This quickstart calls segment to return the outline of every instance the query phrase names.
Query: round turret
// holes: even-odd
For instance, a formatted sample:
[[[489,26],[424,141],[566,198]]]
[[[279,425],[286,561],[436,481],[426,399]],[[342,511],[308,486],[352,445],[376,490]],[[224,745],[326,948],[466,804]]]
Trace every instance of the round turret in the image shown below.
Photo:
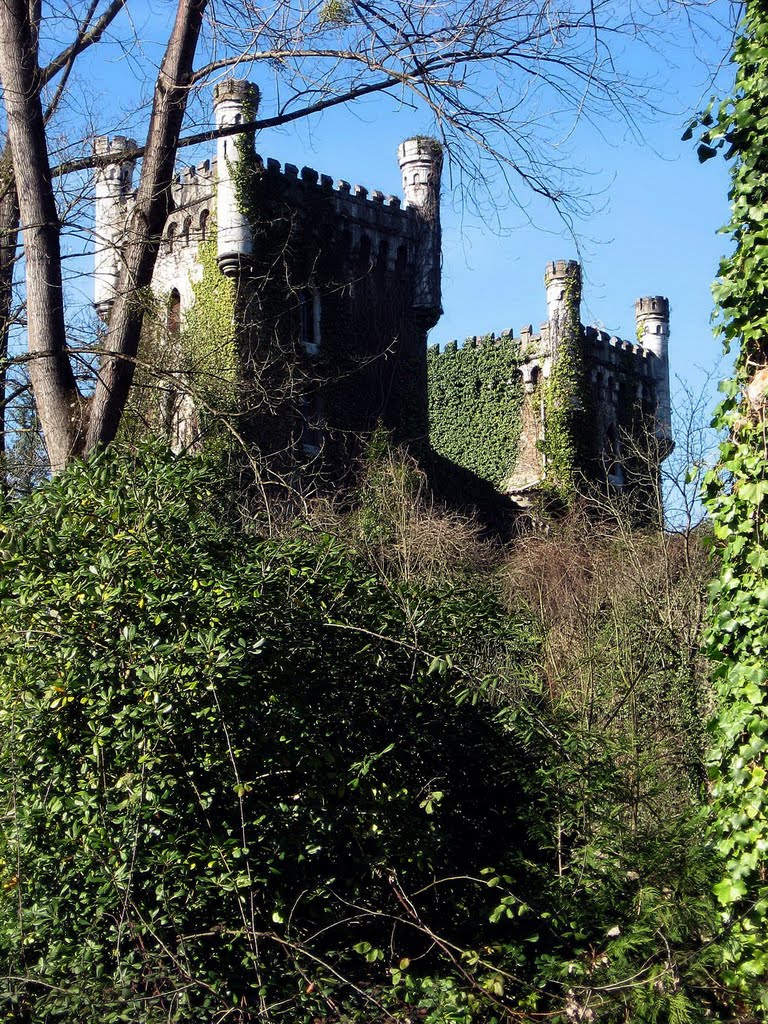
[[[406,209],[414,210],[419,226],[415,258],[417,274],[414,284],[413,314],[425,328],[433,326],[442,314],[441,297],[441,250],[440,195],[443,154],[441,143],[429,137],[419,136],[404,141],[398,148],[398,159],[401,170]]]
[[[119,251],[122,244],[128,211],[132,196],[132,181],[137,158],[123,155],[137,148],[135,140],[122,136],[99,136],[94,139],[93,146],[94,154],[98,157],[111,157],[108,162],[99,164],[95,171],[95,230],[94,304],[99,315],[105,319],[114,300],[120,269]]]
[[[579,310],[580,306],[582,282],[581,268],[579,262],[572,260],[559,260],[547,263],[544,276],[548,317],[550,321],[562,316],[563,311],[570,300]]]
[[[580,263],[572,260],[559,260],[547,263],[544,276],[546,292],[549,346],[552,357],[556,359],[560,344],[567,338],[575,340],[580,329],[582,277]]]
[[[439,210],[439,197],[443,158],[442,146],[433,138],[418,136],[404,141],[398,148],[398,160],[402,176],[403,190],[407,206],[417,207],[427,214],[431,206],[436,204]]]
[[[640,298],[635,303],[635,312],[639,343],[645,347],[655,351],[659,344],[654,345],[653,338],[668,338],[669,332],[669,300],[663,296],[649,296]]]
[[[657,435],[670,443],[672,438],[668,351],[669,327],[669,300],[663,296],[646,296],[635,301],[635,311],[638,343],[655,357],[651,363],[656,386],[657,422]]]
[[[242,147],[238,144],[241,134],[218,138],[217,145],[217,250],[218,264],[221,272],[229,276],[238,274],[243,264],[248,262],[252,253],[252,237],[251,226],[240,210],[232,173],[234,166],[242,157]],[[245,80],[229,79],[216,84],[214,88],[214,112],[217,128],[229,127],[252,120],[257,112],[259,101],[259,89],[253,84]]]

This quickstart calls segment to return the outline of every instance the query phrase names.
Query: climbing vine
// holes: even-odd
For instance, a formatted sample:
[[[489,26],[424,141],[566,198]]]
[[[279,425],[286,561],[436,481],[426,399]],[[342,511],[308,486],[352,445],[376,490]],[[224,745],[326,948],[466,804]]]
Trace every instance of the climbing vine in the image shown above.
[[[719,331],[727,351],[733,346],[737,351],[735,376],[721,386],[725,396],[716,414],[715,425],[728,431],[728,440],[722,445],[718,467],[704,477],[704,492],[721,561],[720,575],[711,586],[711,619],[707,644],[720,700],[710,760],[715,838],[725,871],[715,890],[728,926],[733,982],[745,992],[755,985],[768,1020],[768,991],[761,983],[768,974],[768,789],[765,784],[768,767],[768,665],[765,654],[768,641],[768,436],[766,432],[766,385],[768,374],[768,238],[764,227],[768,208],[768,145],[765,134],[765,110],[768,97],[768,13],[763,5],[751,1],[733,52],[737,70],[734,96],[703,115],[698,152],[702,162],[721,150],[732,162],[730,195],[732,215],[728,230],[736,245],[733,253],[721,263],[715,289]],[[685,136],[693,136],[693,124]]]
[[[478,342],[468,341],[461,349],[450,343],[441,354],[436,346],[430,349],[428,357],[428,377],[431,444],[438,453],[496,485],[501,486],[514,468],[520,435],[523,392],[519,371],[520,355],[517,345],[509,337],[496,342],[490,337]]]
[[[228,411],[236,400],[237,360],[235,341],[235,287],[233,281],[222,274],[218,267],[215,229],[211,238],[200,244],[197,259],[202,268],[202,274],[199,280],[192,283],[194,302],[186,315],[183,336],[183,346],[196,392],[202,398],[204,403],[217,411]]]
[[[584,366],[578,310],[580,300],[578,284],[572,279],[567,280],[564,310],[559,323],[554,326],[558,333],[557,350],[544,391],[545,434],[540,446],[544,459],[545,485],[549,491],[568,504],[576,492],[578,469],[584,465],[582,440],[584,411],[586,403],[584,376]]]

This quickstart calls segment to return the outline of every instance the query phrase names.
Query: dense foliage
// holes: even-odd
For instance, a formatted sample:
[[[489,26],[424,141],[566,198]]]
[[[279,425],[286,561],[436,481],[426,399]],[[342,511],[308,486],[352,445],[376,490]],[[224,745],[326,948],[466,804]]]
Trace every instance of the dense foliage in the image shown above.
[[[500,1021],[547,1013],[560,1020],[694,1021],[712,1004],[712,908],[705,898],[711,871],[695,814],[679,806],[666,816],[632,817],[633,777],[615,734],[604,741],[536,683],[539,642],[528,612],[506,613],[488,586],[467,568],[423,582],[390,559],[380,567],[326,535],[300,528],[278,539],[261,539],[231,511],[221,486],[205,463],[150,449],[138,457],[116,450],[71,468],[0,517],[1,715],[0,945],[4,1010],[11,1021],[117,1021],[381,1018],[387,1013],[439,1022]],[[390,473],[381,458],[357,521],[369,553],[403,540],[391,495],[387,539],[365,510]]]
[[[716,425],[728,431],[717,469],[705,477],[706,497],[722,559],[722,570],[712,586],[712,620],[708,646],[719,692],[719,712],[711,761],[712,791],[719,849],[726,871],[716,890],[730,928],[734,977],[744,989],[756,984],[762,989],[763,1020],[768,1012],[768,834],[767,793],[768,707],[766,640],[768,633],[768,524],[765,513],[768,490],[768,450],[766,446],[766,396],[768,381],[768,238],[765,230],[768,193],[768,148],[765,131],[765,107],[768,96],[768,14],[763,3],[751,2],[733,53],[738,70],[733,98],[721,104],[716,117],[706,113],[698,154],[706,160],[721,148],[733,160],[730,192],[732,219],[728,228],[735,243],[733,254],[722,262],[715,292],[725,347],[737,346],[735,378],[724,385],[725,397],[716,415]]]
[[[486,338],[478,343],[468,342],[459,349],[449,344],[441,354],[436,347],[430,349],[428,357],[428,388],[430,408],[430,439],[435,451],[497,486],[502,485],[514,468],[521,426],[522,384],[519,371],[520,356],[517,344],[510,338]]]

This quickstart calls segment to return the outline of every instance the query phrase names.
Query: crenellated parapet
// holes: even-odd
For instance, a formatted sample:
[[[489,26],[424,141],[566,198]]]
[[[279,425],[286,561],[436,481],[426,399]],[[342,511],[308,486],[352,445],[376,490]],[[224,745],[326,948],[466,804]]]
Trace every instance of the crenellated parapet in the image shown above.
[[[517,443],[509,452],[509,472],[503,485],[507,493],[523,503],[550,479],[547,454],[552,448],[548,433],[553,429],[573,431],[568,445],[579,461],[573,468],[575,476],[621,488],[638,485],[650,494],[655,460],[667,456],[671,442],[668,353],[669,303],[665,297],[653,296],[636,301],[637,343],[577,321],[581,300],[581,267],[574,261],[554,261],[547,264],[544,275],[548,318],[535,333],[532,324],[524,325],[516,336],[510,329],[497,336],[469,337],[461,347],[455,342],[429,348],[432,373],[445,393],[432,401],[432,418],[437,422],[442,414],[439,404],[444,401],[446,416],[454,418],[457,405],[466,404],[465,430],[468,435],[503,434],[503,423],[488,427],[495,412],[475,398],[481,386],[471,354],[482,349],[488,358],[498,353],[499,366],[509,373],[509,385],[513,390],[522,384],[519,410],[513,414],[520,426]],[[509,401],[499,394],[496,407],[500,415],[510,417]],[[447,450],[452,441],[443,441],[443,425],[434,433]],[[647,444],[652,437],[665,442],[660,446]],[[473,407],[483,405],[475,423]],[[638,453],[647,451],[646,462]],[[564,400],[564,381],[569,389]],[[477,472],[475,465],[462,463]]]
[[[426,330],[440,316],[440,224],[439,211],[442,150],[436,141],[420,137],[403,142],[397,153],[403,177],[405,200],[304,167],[262,158],[253,151],[250,137],[236,134],[218,138],[216,158],[183,169],[172,184],[172,208],[163,232],[155,274],[158,288],[173,282],[184,292],[184,278],[197,274],[194,265],[198,245],[210,237],[211,226],[215,224],[219,268],[229,277],[251,269],[255,257],[253,227],[241,206],[239,167],[243,159],[263,177],[269,197],[290,207],[295,218],[321,222],[326,237],[331,238],[339,263],[347,265],[351,274],[365,273],[375,265],[412,283],[412,314]],[[105,316],[112,302],[119,272],[120,248],[132,199],[133,160],[120,160],[121,154],[136,144],[120,136],[95,140],[96,153],[113,152],[116,161],[96,171],[96,258],[94,300],[98,311]],[[216,84],[212,97],[216,127],[228,129],[253,119],[259,106],[259,90],[251,82],[231,78]]]

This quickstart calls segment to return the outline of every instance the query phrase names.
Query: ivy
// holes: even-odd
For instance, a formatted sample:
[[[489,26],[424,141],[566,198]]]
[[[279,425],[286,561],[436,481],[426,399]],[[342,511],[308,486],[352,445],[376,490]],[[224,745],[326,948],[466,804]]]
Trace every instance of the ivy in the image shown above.
[[[430,349],[428,357],[428,378],[431,444],[438,453],[497,486],[501,486],[513,470],[516,460],[520,433],[523,392],[519,371],[520,355],[518,345],[509,337],[496,341],[489,336],[476,345],[468,341],[461,349],[449,345],[441,354],[436,347]]]
[[[586,404],[584,377],[585,372],[581,330],[578,315],[579,296],[575,294],[573,279],[569,279],[566,288],[564,313],[558,337],[557,350],[544,391],[545,422],[545,435],[540,445],[543,454],[546,489],[567,503],[575,496],[579,470],[584,468],[581,422]]]
[[[182,342],[189,364],[196,391],[206,405],[221,411],[230,410],[236,401],[238,368],[235,338],[235,286],[233,281],[220,272],[217,260],[217,246],[214,226],[211,238],[201,243],[198,250],[197,259],[202,268],[202,277],[191,284],[195,302],[186,315]]]
[[[733,253],[722,262],[714,289],[718,327],[726,350],[737,348],[735,377],[721,385],[724,395],[713,424],[729,433],[721,448],[719,466],[705,476],[704,493],[721,559],[720,576],[712,583],[708,648],[720,697],[710,761],[714,837],[724,865],[723,877],[714,888],[731,936],[732,982],[746,992],[757,986],[764,1019],[768,1019],[768,993],[761,983],[768,974],[768,791],[766,787],[768,736],[768,520],[766,514],[768,479],[764,381],[768,354],[768,237],[765,228],[768,194],[768,147],[765,130],[768,95],[768,15],[763,4],[751,2],[735,46],[736,82],[733,96],[702,115],[698,153],[702,162],[721,150],[732,162],[730,195],[732,215],[727,230],[736,244]]]

